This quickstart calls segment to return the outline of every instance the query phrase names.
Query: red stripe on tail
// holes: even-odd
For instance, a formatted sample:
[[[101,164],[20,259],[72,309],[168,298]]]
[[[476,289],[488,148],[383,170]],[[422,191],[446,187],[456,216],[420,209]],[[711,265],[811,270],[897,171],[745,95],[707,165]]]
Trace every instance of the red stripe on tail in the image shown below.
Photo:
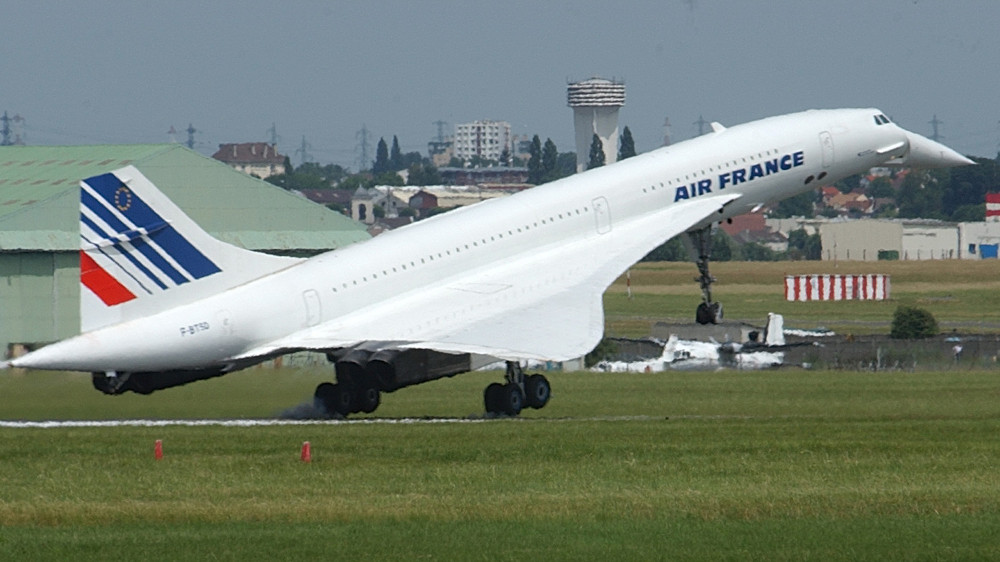
[[[80,255],[81,283],[97,296],[108,306],[114,306],[133,299],[135,295],[102,268],[81,249]]]

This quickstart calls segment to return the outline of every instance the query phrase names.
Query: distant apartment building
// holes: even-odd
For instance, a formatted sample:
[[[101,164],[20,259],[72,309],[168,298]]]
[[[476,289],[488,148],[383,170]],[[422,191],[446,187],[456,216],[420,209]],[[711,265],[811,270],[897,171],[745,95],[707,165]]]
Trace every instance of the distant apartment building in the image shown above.
[[[285,174],[284,162],[286,157],[277,152],[276,146],[261,142],[251,142],[249,143],[236,143],[220,144],[219,149],[212,157],[217,160],[225,163],[234,168],[247,174],[263,179],[273,175]]]
[[[484,159],[499,161],[504,151],[511,152],[511,127],[508,122],[502,121],[483,120],[467,123],[457,124],[455,128],[455,135],[452,148],[455,157],[464,160],[469,160],[477,156]]]

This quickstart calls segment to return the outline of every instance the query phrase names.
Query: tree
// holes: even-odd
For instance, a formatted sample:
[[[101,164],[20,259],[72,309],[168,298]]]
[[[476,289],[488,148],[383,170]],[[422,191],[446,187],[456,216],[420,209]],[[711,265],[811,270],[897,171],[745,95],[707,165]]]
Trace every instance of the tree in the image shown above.
[[[510,167],[512,163],[512,157],[509,148],[505,146],[500,156],[500,165],[506,167]]]
[[[869,184],[866,190],[869,196],[876,198],[893,198],[895,193],[891,185],[890,177],[885,176],[880,176],[873,179]]]
[[[528,182],[536,185],[542,183],[542,177],[544,173],[541,160],[542,154],[542,148],[540,139],[537,134],[533,136],[529,150],[530,156],[528,164]]]
[[[940,219],[945,218],[943,208],[944,191],[942,187],[940,170],[927,170],[911,169],[904,179],[899,191],[897,199],[900,218],[931,218]]]
[[[740,251],[743,261],[754,261],[758,262],[765,261],[776,261],[777,255],[775,251],[765,245],[755,242],[746,242],[740,249]]]
[[[680,237],[674,237],[658,247],[645,256],[641,261],[668,261],[672,262],[687,261],[689,256]]]
[[[894,313],[890,336],[897,339],[924,339],[938,334],[938,325],[932,314],[926,310],[917,307],[899,306]]]
[[[952,168],[947,171],[948,177],[943,189],[943,213],[955,220],[960,220],[953,216],[963,206],[985,204],[985,193],[996,191],[1000,181],[1000,165],[995,159],[977,158],[972,158],[976,165],[964,166]]]
[[[395,134],[393,138],[391,150],[389,157],[389,169],[393,171],[398,171],[404,169],[405,167],[399,145],[397,136]]]
[[[405,181],[399,174],[390,170],[374,176],[374,181],[373,185],[386,186],[401,186],[405,185]]]
[[[559,172],[559,177],[567,177],[576,173],[576,152],[568,152],[566,153],[559,153],[557,160],[557,168]]]
[[[804,248],[805,259],[817,261],[822,259],[822,244],[820,232],[816,232],[807,238]]]
[[[389,161],[388,147],[384,139],[385,138],[380,138],[378,144],[377,143],[376,157],[372,170],[373,174],[378,175],[390,170]]]
[[[719,228],[713,233],[712,240],[712,250],[711,259],[714,261],[730,261],[733,259],[732,240],[728,234],[723,229]]]
[[[598,135],[594,134],[592,138],[587,168],[588,170],[604,166],[605,164],[605,156],[603,148],[603,144]]]
[[[957,207],[950,217],[952,221],[959,222],[981,222],[985,221],[986,213],[986,209],[985,202],[981,204],[974,204],[964,205]]]
[[[810,190],[790,198],[780,201],[770,214],[771,218],[787,218],[797,216],[811,216],[814,214],[813,207],[813,203],[816,199],[816,191]]]
[[[620,161],[636,155],[636,151],[632,134],[628,126],[626,126],[623,131],[622,135],[620,137],[620,143],[618,157],[618,161]]]
[[[542,175],[542,182],[554,181],[560,177],[557,167],[558,163],[558,152],[556,144],[548,137],[542,149],[541,159]]]
[[[437,169],[433,166],[429,164],[413,164],[408,168],[409,172],[408,177],[408,185],[422,186],[433,185],[439,185],[443,183],[441,176]]]

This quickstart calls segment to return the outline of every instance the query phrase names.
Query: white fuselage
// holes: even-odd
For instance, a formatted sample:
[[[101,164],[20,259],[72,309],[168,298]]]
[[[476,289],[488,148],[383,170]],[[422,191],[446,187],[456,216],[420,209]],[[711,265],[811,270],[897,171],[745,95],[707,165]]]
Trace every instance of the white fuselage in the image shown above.
[[[226,364],[263,345],[309,328],[365,314],[378,307],[405,307],[407,299],[436,286],[488,268],[502,268],[509,259],[600,236],[654,210],[699,199],[738,194],[738,199],[696,226],[705,226],[905,156],[909,134],[891,123],[878,126],[871,120],[877,109],[812,111],[766,119],[730,128],[540,186],[506,198],[492,200],[421,221],[358,244],[324,254],[237,287],[161,313],[90,332],[33,352],[16,366],[87,371],[141,372],[213,367]]]

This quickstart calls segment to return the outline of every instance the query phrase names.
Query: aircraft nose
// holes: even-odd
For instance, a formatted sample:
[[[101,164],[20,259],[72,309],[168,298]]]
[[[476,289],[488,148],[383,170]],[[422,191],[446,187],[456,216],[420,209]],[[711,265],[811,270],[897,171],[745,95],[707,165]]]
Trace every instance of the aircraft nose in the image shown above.
[[[944,145],[915,133],[907,131],[909,146],[909,151],[905,159],[905,165],[923,168],[944,168],[974,164],[975,162]]]

